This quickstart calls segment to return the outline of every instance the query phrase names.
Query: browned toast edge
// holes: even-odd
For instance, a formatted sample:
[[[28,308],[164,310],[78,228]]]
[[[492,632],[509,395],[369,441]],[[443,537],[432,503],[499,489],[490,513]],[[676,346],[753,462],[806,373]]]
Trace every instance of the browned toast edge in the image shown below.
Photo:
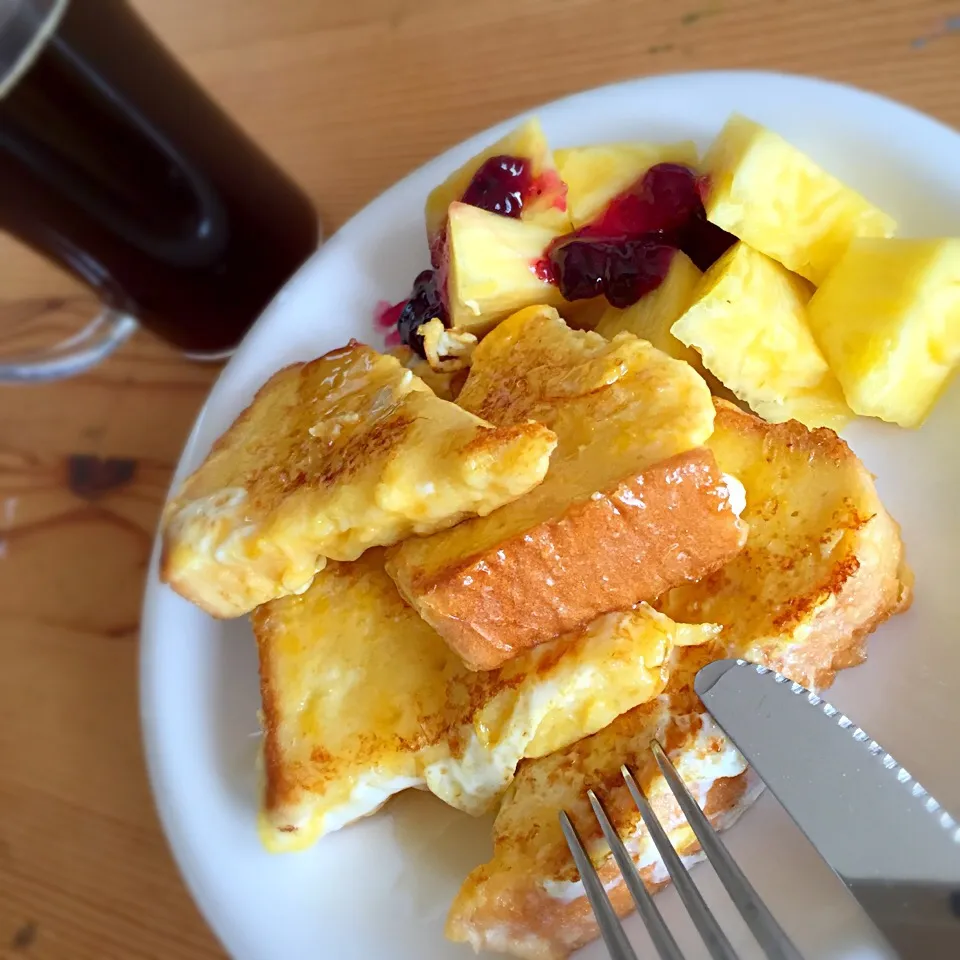
[[[701,447],[666,459],[569,507],[560,514],[437,573],[425,575],[404,566],[402,546],[388,552],[387,570],[403,595],[472,669],[492,670],[519,653],[562,634],[582,628],[598,616],[653,599],[680,583],[699,579],[724,565],[744,546],[747,529],[717,492],[724,482],[712,451]]]

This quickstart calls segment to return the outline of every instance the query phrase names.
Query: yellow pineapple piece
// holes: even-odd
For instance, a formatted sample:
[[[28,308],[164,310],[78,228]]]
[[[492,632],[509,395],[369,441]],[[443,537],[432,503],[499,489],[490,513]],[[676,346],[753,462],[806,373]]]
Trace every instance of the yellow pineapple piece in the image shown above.
[[[823,169],[777,134],[741,116],[732,115],[711,147],[703,164],[710,183],[704,203],[709,220],[816,284],[820,284],[854,236],[890,237],[897,227],[893,219]]]
[[[960,239],[855,239],[812,299],[808,311],[811,327],[854,412],[912,427],[919,426],[928,415],[960,359]]]
[[[602,317],[610,308],[605,296],[602,295],[572,302],[564,301],[559,308],[559,312],[567,324],[572,328],[582,330],[594,330]]]
[[[670,162],[696,166],[698,162],[697,148],[692,141],[665,144],[645,143],[620,143],[561,149],[556,150],[553,156],[560,176],[567,185],[567,210],[574,228],[578,228],[596,217],[614,197],[632,185],[652,166],[659,163]]]
[[[480,166],[489,159],[498,156],[508,156],[528,159],[532,165],[532,174],[543,188],[543,193],[535,200],[525,202],[521,219],[565,231],[570,228],[569,220],[564,210],[563,188],[549,145],[537,118],[530,118],[466,162],[430,193],[426,201],[425,216],[428,239],[432,244],[445,223],[450,204],[460,200]]]
[[[808,426],[840,426],[851,417],[840,388],[810,330],[806,316],[809,287],[777,263],[742,242],[734,245],[703,277],[695,291],[691,307],[673,325],[670,331],[680,342],[699,351],[704,366],[758,414],[773,423],[796,419]]]
[[[686,361],[696,368],[700,369],[700,359],[696,351],[682,343],[670,332],[673,325],[688,309],[693,299],[695,289],[702,278],[701,272],[685,254],[678,250],[674,255],[667,274],[660,286],[648,293],[630,307],[623,309],[608,306],[594,329],[608,340],[624,330],[646,340],[659,349],[677,359]]]
[[[527,221],[508,218],[460,203],[450,205],[447,235],[449,269],[447,291],[449,312],[452,328],[482,336],[505,317],[524,307],[539,304],[558,306],[564,302],[557,287],[544,278],[537,268],[547,247],[560,232]]]

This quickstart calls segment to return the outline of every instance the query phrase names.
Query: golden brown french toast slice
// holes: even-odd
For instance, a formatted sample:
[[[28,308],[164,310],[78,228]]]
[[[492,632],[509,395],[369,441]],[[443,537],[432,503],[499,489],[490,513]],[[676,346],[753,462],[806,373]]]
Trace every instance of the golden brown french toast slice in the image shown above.
[[[536,490],[484,518],[468,520],[438,535],[405,541],[388,554],[388,570],[405,597],[471,667],[490,670],[525,649],[570,630],[578,629],[600,614],[650,600],[676,584],[699,578],[727,562],[741,548],[746,532],[731,505],[731,487],[708,450],[699,449],[712,432],[714,411],[708,388],[695,370],[626,332],[608,341],[595,333],[570,329],[550,306],[520,311],[498,325],[478,346],[457,404],[499,426],[519,426],[535,419],[555,432],[559,440],[546,479]]]
[[[183,483],[164,510],[161,575],[175,590],[217,617],[236,617],[271,599],[304,590],[328,559],[351,560],[371,546],[390,544],[412,534],[426,534],[451,525],[468,515],[483,515],[532,489],[545,475],[556,438],[547,427],[530,422],[499,428],[440,398],[395,359],[354,341],[311,362],[294,364],[276,373],[215,445],[199,469]]]
[[[621,713],[662,693],[675,648],[708,642],[718,632],[716,627],[676,624],[646,605],[600,618],[583,631],[540,646],[490,673],[471,672],[432,629],[404,602],[384,570],[382,550],[368,550],[357,562],[330,562],[304,594],[278,599],[255,610],[252,619],[259,650],[263,709],[265,785],[260,833],[271,850],[301,849],[326,833],[377,809],[390,795],[412,786],[425,787],[450,804],[474,815],[491,809],[507,785],[520,758],[545,755],[601,728]]]
[[[721,624],[730,654],[763,663],[814,690],[830,685],[837,670],[863,662],[865,637],[882,621],[910,604],[913,579],[905,563],[900,530],[879,499],[872,476],[843,440],[828,428],[809,430],[795,420],[774,425],[718,399],[715,432],[708,442],[722,469],[736,475],[746,488],[745,519],[750,529],[745,549],[727,565],[696,583],[676,588],[656,602],[658,607],[677,620],[693,619]]]
[[[656,604],[673,618],[715,622],[723,626],[716,643],[680,651],[664,695],[621,716],[595,735],[550,756],[522,763],[503,801],[494,828],[494,859],[471,873],[451,908],[447,934],[455,940],[533,960],[559,960],[598,935],[597,928],[557,822],[560,809],[570,812],[621,916],[634,908],[586,800],[586,789],[594,787],[652,891],[668,880],[618,774],[621,762],[631,766],[681,855],[699,857],[698,846],[670,796],[648,751],[650,738],[658,737],[716,827],[727,827],[757,794],[757,785],[738,754],[704,713],[692,688],[693,675],[706,661],[738,655],[772,667],[808,686],[826,686],[837,670],[861,662],[866,634],[910,603],[911,587],[898,528],[880,502],[869,473],[844,442],[828,429],[809,430],[795,421],[773,425],[717,399],[716,431],[709,442],[722,468],[739,476],[746,490],[747,547],[722,570],[695,584],[675,589]]]
[[[567,810],[594,863],[615,908],[622,917],[634,906],[587,800],[587,789],[594,789],[632,856],[648,889],[658,890],[668,882],[667,873],[619,771],[623,763],[631,769],[675,847],[688,864],[700,858],[700,847],[650,754],[650,740],[658,738],[714,826],[721,830],[732,824],[760,791],[743,758],[704,711],[691,685],[697,669],[723,652],[709,644],[679,652],[665,694],[622,715],[601,731],[547,757],[523,762],[501,805],[494,826],[492,859],[469,874],[448,915],[447,934],[452,940],[470,943],[476,951],[488,950],[533,960],[562,960],[599,933],[559,824],[559,811]]]

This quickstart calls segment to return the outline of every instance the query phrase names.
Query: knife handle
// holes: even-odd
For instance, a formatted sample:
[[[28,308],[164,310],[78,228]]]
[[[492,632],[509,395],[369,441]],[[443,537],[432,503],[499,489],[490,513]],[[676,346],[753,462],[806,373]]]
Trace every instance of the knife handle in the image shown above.
[[[960,955],[960,889],[954,884],[934,883],[889,883],[860,881],[852,891],[861,905],[872,918],[902,960],[952,960]]]

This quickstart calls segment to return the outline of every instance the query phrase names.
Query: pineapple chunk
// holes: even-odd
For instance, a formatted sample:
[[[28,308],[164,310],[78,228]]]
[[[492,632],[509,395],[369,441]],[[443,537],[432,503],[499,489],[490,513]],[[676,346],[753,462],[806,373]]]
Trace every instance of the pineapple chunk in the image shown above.
[[[796,419],[808,426],[841,426],[850,416],[839,385],[821,353],[808,326],[805,306],[809,298],[808,286],[777,263],[742,242],[731,248],[703,277],[695,291],[691,308],[671,327],[671,333],[684,344],[699,351],[703,365],[759,415],[773,423]]]
[[[676,359],[685,361],[700,369],[700,359],[696,351],[682,343],[670,332],[673,325],[688,309],[693,299],[694,291],[702,276],[699,270],[687,256],[680,251],[675,251],[668,272],[661,285],[624,310],[608,306],[594,329],[609,340],[623,330],[648,341],[654,346]]]
[[[602,317],[610,308],[605,296],[601,295],[592,298],[570,302],[564,301],[558,310],[567,325],[574,329],[585,330],[594,330]]]
[[[447,285],[448,307],[451,325],[460,331],[482,336],[505,317],[524,307],[538,304],[558,306],[564,302],[558,288],[543,277],[538,268],[547,246],[559,235],[557,231],[526,221],[508,218],[460,203],[450,205],[447,235],[449,264]]]
[[[531,118],[467,161],[429,194],[426,204],[425,215],[427,234],[432,247],[446,220],[450,204],[461,200],[476,172],[485,161],[497,156],[509,156],[529,159],[532,165],[532,173],[544,190],[538,198],[526,202],[520,218],[565,232],[570,229],[569,219],[564,209],[564,187],[557,171],[551,150],[538,120]]]
[[[733,114],[709,150],[703,165],[710,181],[705,203],[708,219],[796,273],[819,285],[854,236],[890,237],[897,228],[894,220],[827,172],[777,134],[741,116]]]
[[[811,328],[855,413],[874,416],[908,427],[918,427],[929,413],[960,359],[960,239],[862,239],[854,241],[810,302],[808,311]]]
[[[554,158],[560,177],[567,185],[567,209],[574,228],[579,228],[599,215],[614,197],[628,188],[642,177],[650,167],[663,161],[695,166],[699,163],[697,149],[692,140],[668,144],[638,143],[623,143],[561,149],[554,151]]]

